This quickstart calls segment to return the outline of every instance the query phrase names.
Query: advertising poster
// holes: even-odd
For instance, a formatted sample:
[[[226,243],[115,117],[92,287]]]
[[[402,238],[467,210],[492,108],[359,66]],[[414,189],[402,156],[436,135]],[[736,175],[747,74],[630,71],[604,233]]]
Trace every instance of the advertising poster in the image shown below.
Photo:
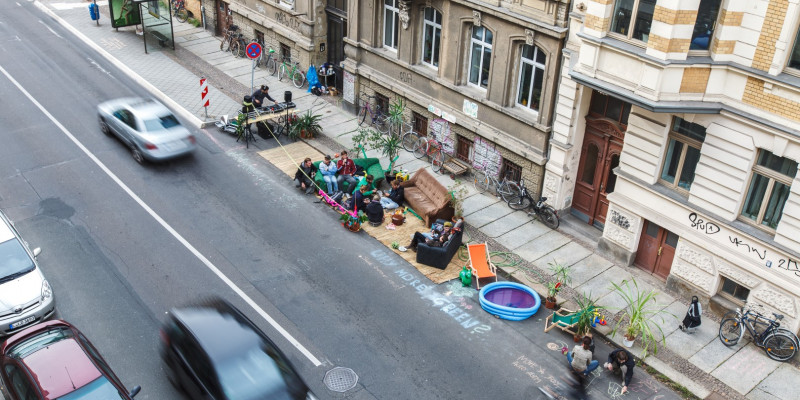
[[[139,13],[139,4],[133,0],[109,0],[110,20],[113,28],[117,28],[141,24],[141,17]]]

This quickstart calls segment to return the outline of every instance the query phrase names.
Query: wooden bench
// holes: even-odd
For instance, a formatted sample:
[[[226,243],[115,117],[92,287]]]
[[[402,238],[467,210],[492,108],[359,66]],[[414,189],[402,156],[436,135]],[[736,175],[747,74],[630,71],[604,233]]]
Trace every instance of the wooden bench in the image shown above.
[[[469,169],[469,165],[465,162],[457,158],[453,157],[448,157],[443,165],[444,169],[452,174],[457,176],[466,173]]]
[[[150,34],[159,41],[159,45],[164,48],[169,41],[169,39],[165,36],[157,31],[151,31]]]

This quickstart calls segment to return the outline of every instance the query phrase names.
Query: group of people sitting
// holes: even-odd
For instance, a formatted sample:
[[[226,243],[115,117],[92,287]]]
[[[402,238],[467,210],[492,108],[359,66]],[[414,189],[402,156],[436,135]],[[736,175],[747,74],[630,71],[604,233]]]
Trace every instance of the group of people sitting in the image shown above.
[[[338,157],[335,163],[331,156],[326,155],[323,160],[315,170],[311,158],[306,158],[299,167],[295,175],[295,184],[307,194],[314,192],[315,188],[314,180],[318,172],[322,176],[326,186],[326,192],[330,197],[341,200],[348,210],[363,210],[367,215],[370,222],[376,225],[382,223],[384,216],[384,210],[395,209],[402,206],[404,199],[404,190],[397,180],[391,181],[391,190],[382,192],[375,187],[373,176],[368,174],[360,174],[353,160],[349,158],[348,153],[345,149],[340,154],[334,154],[334,158]],[[347,181],[348,192],[338,196],[336,195]]]
[[[599,366],[599,360],[593,360],[594,345],[592,337],[588,336],[584,336],[581,343],[576,345],[566,356],[571,368],[576,372],[588,377],[590,373]],[[633,357],[627,350],[621,349],[616,349],[610,353],[603,367],[613,372],[618,373],[622,376],[622,385],[621,394],[625,394],[628,390],[633,374],[633,370],[635,363]]]
[[[417,251],[417,247],[420,242],[432,247],[444,247],[445,243],[447,243],[453,233],[453,224],[448,221],[441,225],[437,224],[432,224],[430,232],[415,232],[409,245],[408,248],[415,252]]]

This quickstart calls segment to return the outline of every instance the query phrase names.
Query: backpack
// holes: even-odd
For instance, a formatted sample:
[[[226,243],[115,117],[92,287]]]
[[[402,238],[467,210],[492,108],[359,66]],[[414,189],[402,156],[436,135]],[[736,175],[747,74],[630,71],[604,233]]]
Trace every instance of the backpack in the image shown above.
[[[336,192],[330,196],[331,201],[341,204],[341,202],[344,196],[344,192],[340,191],[338,191]]]

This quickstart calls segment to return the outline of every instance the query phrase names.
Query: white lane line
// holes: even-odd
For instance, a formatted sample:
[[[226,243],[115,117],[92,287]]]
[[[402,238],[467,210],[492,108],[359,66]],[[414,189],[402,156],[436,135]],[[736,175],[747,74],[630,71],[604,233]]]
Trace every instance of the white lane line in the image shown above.
[[[317,358],[278,323],[240,288],[225,275],[212,263],[164,220],[109,169],[55,118],[0,65],[0,70],[9,80],[80,149],[121,188],[165,229],[182,244],[226,284],[299,351],[313,363],[315,367],[322,365],[321,361]]]
[[[63,37],[56,32],[51,28],[44,23],[43,21],[39,20],[38,22],[46,27],[51,33],[59,38],[63,39]]]

